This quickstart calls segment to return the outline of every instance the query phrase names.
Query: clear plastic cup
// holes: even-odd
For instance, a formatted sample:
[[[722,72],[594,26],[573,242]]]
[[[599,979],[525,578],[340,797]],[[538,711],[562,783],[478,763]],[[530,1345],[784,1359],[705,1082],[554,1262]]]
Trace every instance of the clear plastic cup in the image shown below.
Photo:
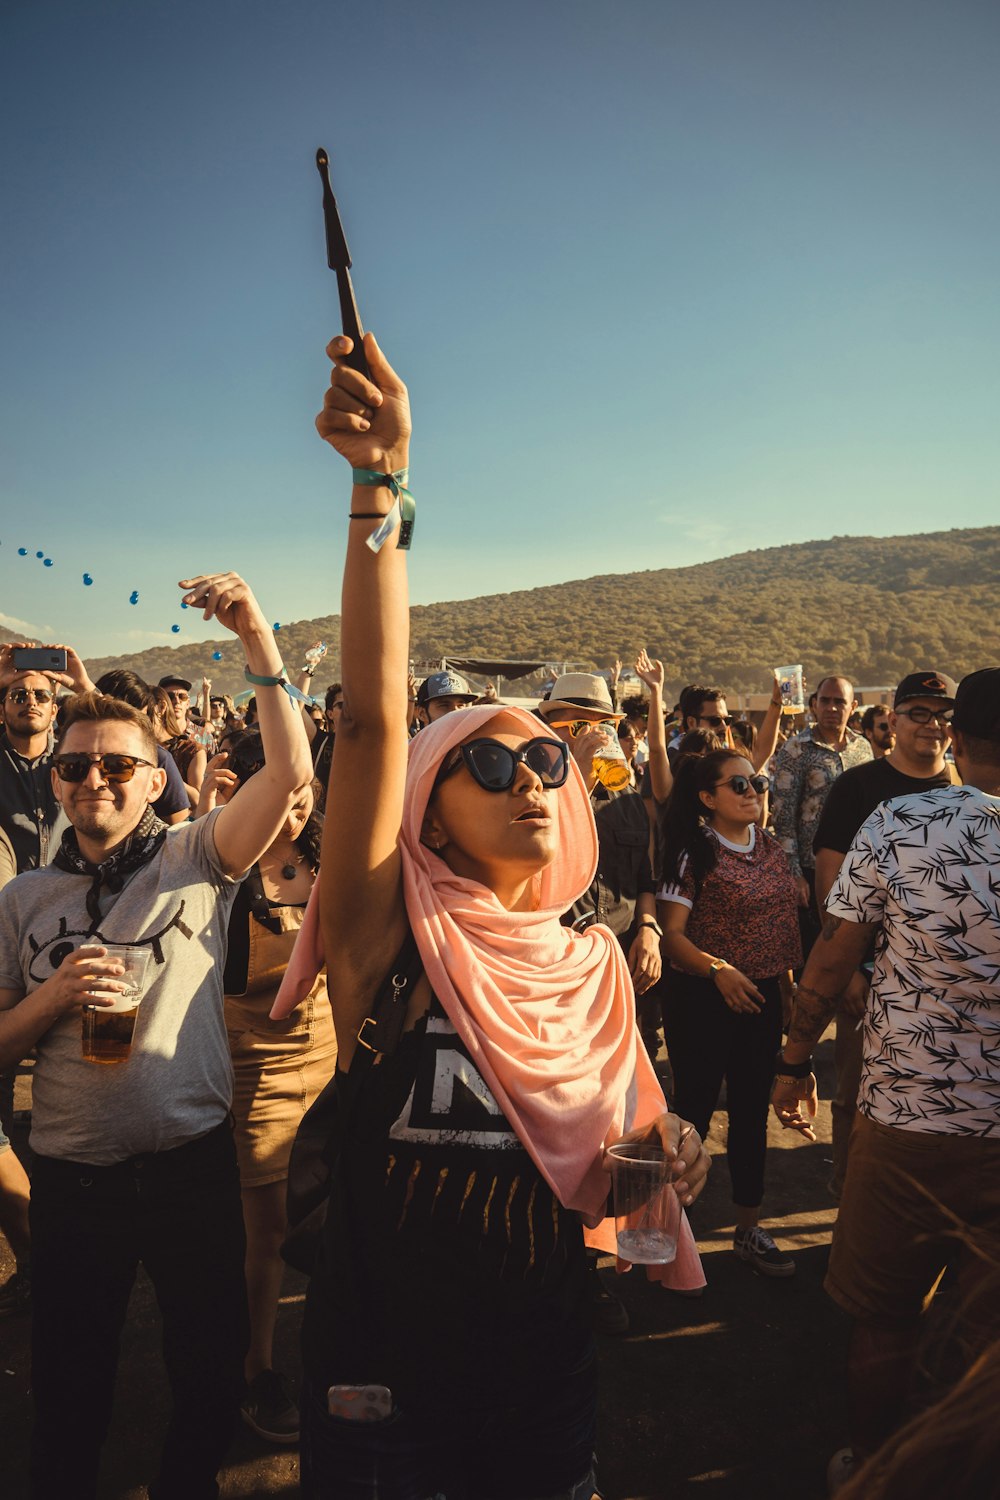
[[[108,960],[117,960],[124,966],[124,974],[117,976],[108,976],[107,993],[114,997],[111,1006],[85,1005],[82,1009],[82,1056],[86,1061],[107,1065],[125,1063],[130,1057],[136,1020],[152,955],[150,948],[102,942]],[[103,976],[90,987],[95,993],[102,989]]]
[[[666,1264],[675,1260],[680,1223],[680,1205],[671,1180],[672,1163],[658,1144],[619,1143],[608,1148],[606,1155],[611,1171],[618,1257],[635,1264]]]

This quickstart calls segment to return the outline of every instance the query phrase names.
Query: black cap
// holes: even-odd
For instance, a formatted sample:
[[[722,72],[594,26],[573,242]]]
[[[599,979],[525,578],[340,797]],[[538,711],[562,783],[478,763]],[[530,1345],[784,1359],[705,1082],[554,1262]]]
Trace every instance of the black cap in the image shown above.
[[[1000,667],[982,669],[964,677],[957,688],[952,726],[973,738],[1000,743]]]
[[[159,687],[163,688],[178,687],[190,692],[193,683],[178,676],[167,675],[161,678],[158,683]]]
[[[940,698],[948,702],[954,702],[957,689],[954,679],[942,673],[927,669],[923,669],[909,674],[899,683],[894,696],[894,708],[907,701],[918,698]]]

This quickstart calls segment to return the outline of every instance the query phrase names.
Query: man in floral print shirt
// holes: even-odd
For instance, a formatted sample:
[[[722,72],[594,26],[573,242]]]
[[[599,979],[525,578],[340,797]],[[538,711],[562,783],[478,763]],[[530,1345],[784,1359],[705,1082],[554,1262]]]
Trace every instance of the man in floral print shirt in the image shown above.
[[[829,788],[844,770],[874,759],[869,741],[848,728],[848,720],[856,705],[852,684],[844,677],[833,675],[820,680],[815,693],[816,724],[786,742],[774,759],[772,779],[774,831],[784,849],[797,884],[804,951],[807,953],[819,930],[814,897],[815,867],[813,840]]]

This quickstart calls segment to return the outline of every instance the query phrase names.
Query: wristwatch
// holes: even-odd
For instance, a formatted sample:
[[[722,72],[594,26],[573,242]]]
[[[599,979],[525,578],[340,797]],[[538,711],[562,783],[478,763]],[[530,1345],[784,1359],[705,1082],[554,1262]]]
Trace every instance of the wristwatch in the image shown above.
[[[791,1063],[784,1059],[783,1050],[779,1049],[775,1062],[775,1073],[799,1081],[808,1078],[813,1071],[813,1059],[811,1055],[801,1063]]]
[[[645,915],[638,920],[637,929],[645,927],[651,928],[659,938],[663,938],[663,931],[656,919],[649,915]]]
[[[710,964],[707,978],[714,979],[716,974],[728,965],[724,961],[719,959],[713,959]]]

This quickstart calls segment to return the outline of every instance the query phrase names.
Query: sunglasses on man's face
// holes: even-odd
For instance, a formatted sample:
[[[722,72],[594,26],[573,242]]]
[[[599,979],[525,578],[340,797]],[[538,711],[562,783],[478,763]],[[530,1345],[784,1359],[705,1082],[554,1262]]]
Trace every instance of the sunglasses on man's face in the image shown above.
[[[30,698],[39,704],[44,705],[52,701],[54,695],[52,691],[44,689],[15,688],[8,691],[7,696],[12,702],[19,706],[27,703]]]
[[[519,764],[523,762],[539,779],[545,788],[558,788],[564,784],[568,776],[569,754],[565,743],[556,739],[534,738],[517,750],[490,738],[480,738],[457,747],[442,767],[437,779],[437,786],[463,763],[479,786],[490,792],[504,792],[513,785]]]
[[[125,754],[107,753],[90,757],[84,754],[55,756],[52,763],[60,780],[69,783],[82,783],[88,776],[92,766],[98,766],[103,779],[110,783],[119,784],[131,781],[138,766],[152,767],[153,763],[138,757]]]
[[[729,786],[737,796],[744,796],[751,788],[756,795],[761,796],[769,790],[769,777],[763,774],[758,774],[748,778],[743,775],[735,775],[718,782],[716,786]]]
[[[698,718],[698,723],[708,725],[715,729],[722,727],[731,725],[733,721],[732,716],[708,715],[703,715]]]
[[[599,720],[549,721],[551,727],[562,727],[568,730],[573,739],[589,731],[599,728],[612,731],[617,735],[619,721],[612,719]]]

